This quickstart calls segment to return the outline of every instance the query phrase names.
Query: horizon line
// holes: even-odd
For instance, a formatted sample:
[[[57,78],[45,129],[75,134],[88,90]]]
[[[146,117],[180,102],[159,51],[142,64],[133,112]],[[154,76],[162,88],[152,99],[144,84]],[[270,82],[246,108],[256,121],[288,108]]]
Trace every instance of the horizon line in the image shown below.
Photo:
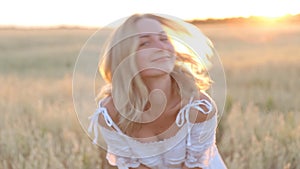
[[[238,23],[233,21],[239,20],[250,21],[256,20],[256,22],[262,22],[263,19],[272,19],[280,21],[284,20],[288,18],[296,18],[300,20],[300,13],[297,14],[286,14],[281,16],[273,17],[255,15],[247,16],[226,17],[222,18],[223,17],[214,17],[216,18],[211,17],[205,18],[201,18],[185,19],[184,21],[191,23],[212,24],[225,23]],[[28,25],[8,24],[0,24],[0,28],[1,30],[6,29],[96,29],[101,28],[106,26],[94,25],[90,25],[70,24],[57,24],[41,25],[35,24],[37,25]]]

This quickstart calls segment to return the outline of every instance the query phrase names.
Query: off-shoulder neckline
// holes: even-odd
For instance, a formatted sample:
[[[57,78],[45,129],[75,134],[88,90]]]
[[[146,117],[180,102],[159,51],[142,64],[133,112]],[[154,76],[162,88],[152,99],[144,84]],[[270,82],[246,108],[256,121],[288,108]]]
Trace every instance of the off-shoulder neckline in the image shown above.
[[[186,123],[181,127],[180,127],[176,134],[170,137],[155,141],[143,142],[140,141],[135,138],[123,133],[124,132],[120,133],[115,130],[113,130],[107,129],[107,128],[100,125],[100,127],[103,131],[103,129],[108,132],[113,134],[125,137],[125,138],[138,144],[147,145],[151,145],[167,143],[173,141],[174,139],[177,140],[179,136],[180,137],[184,138],[189,132],[184,132],[184,130],[187,130],[188,125],[190,124]],[[215,114],[214,116],[207,120],[203,122],[197,123],[190,123],[191,126],[194,127],[198,127],[205,124],[206,123],[212,122],[216,117],[217,115]],[[185,136],[181,136],[184,134]]]

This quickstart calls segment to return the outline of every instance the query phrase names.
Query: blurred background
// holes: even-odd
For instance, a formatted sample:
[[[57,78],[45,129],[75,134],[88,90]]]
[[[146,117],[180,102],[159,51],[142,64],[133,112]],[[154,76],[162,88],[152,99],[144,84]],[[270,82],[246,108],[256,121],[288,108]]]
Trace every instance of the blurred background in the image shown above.
[[[22,1],[12,0],[1,3],[0,10],[0,145],[0,168],[7,169],[30,169],[34,168],[81,169],[110,168],[105,159],[105,151],[92,144],[90,140],[81,127],[77,119],[72,98],[72,75],[77,57],[88,38],[100,28],[117,20],[128,16],[134,13],[160,13],[178,17],[196,25],[206,35],[212,40],[224,66],[227,84],[227,92],[225,110],[218,127],[217,136],[217,145],[229,169],[300,169],[300,127],[299,123],[300,83],[300,1],[292,0],[287,1],[281,0],[238,1],[234,0],[224,1],[176,1],[116,0],[99,2],[90,0],[73,2],[69,1],[40,1],[34,0]]]

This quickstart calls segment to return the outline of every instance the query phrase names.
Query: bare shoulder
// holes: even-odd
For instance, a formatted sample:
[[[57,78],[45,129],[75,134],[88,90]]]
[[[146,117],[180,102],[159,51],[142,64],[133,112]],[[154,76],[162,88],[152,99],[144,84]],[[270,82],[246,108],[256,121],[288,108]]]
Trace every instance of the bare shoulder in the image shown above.
[[[190,121],[194,123],[200,123],[210,119],[215,115],[217,110],[216,111],[216,106],[214,102],[210,96],[206,93],[201,91],[200,90],[198,96],[192,101],[198,101],[196,100],[203,101],[205,102],[202,104],[196,105],[199,106],[204,112],[201,111],[194,108],[192,108],[190,113],[191,119]]]
[[[108,114],[115,124],[119,123],[118,122],[118,113],[114,105],[112,97],[108,97],[103,99],[101,100],[103,100],[101,106],[101,107],[106,108]],[[104,118],[103,116],[99,116],[99,124],[104,127],[109,128],[110,128],[106,123]]]

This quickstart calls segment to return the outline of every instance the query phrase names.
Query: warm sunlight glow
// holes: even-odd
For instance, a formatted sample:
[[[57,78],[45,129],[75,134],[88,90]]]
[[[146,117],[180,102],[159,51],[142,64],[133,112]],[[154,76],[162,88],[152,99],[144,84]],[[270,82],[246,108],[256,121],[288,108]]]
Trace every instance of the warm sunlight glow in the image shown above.
[[[260,17],[255,17],[254,21],[255,21],[262,24],[266,25],[270,25],[278,23],[281,21],[284,21],[285,17],[285,16],[272,17],[268,16],[270,17],[264,16],[258,16]]]
[[[32,0],[21,1],[17,0],[10,0],[8,1],[2,1],[0,8],[0,25],[33,26],[77,25],[82,26],[104,26],[122,18],[126,17],[135,13],[155,13],[166,14],[188,20],[195,19],[220,18],[237,17],[262,16],[269,17],[277,17],[289,14],[294,15],[300,13],[300,0],[291,0],[287,1],[283,0],[245,0],[241,1],[237,0],[219,1],[220,0],[198,1],[193,1],[153,0],[140,0],[136,1],[130,0],[105,0],[101,1],[97,0],[86,0],[70,1],[50,0],[46,1]]]
[[[284,17],[282,16],[280,17],[262,17],[260,18],[266,22],[264,23],[268,23],[271,24],[276,23],[282,20],[284,20]]]
[[[281,17],[284,17],[282,16],[289,14],[285,11],[283,10],[285,9],[280,9],[280,7],[276,7],[278,8],[272,8],[261,11],[257,11],[256,16],[260,16],[265,18],[268,19],[277,19]]]

